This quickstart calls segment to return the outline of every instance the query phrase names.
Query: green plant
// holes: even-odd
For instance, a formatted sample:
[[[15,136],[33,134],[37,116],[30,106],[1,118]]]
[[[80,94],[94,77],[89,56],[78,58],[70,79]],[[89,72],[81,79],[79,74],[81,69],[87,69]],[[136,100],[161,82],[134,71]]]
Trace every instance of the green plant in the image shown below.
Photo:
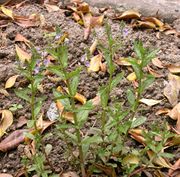
[[[40,59],[41,57],[37,51],[32,47],[32,56],[30,60],[25,62],[24,64],[20,63],[19,68],[21,75],[28,81],[29,85],[25,88],[20,88],[16,90],[15,91],[16,95],[27,102],[27,103],[30,107],[31,113],[31,118],[28,122],[27,124],[28,128],[33,130],[32,133],[26,133],[26,137],[34,141],[35,147],[35,153],[32,158],[32,164],[29,164],[30,169],[29,167],[28,171],[36,171],[36,172],[38,176],[47,177],[49,172],[45,170],[44,166],[45,156],[40,149],[44,148],[42,146],[41,139],[42,141],[42,136],[40,132],[40,128],[38,126],[38,118],[43,102],[46,98],[45,96],[39,96],[38,98],[38,87],[42,80],[43,80],[42,69],[44,68],[40,68]]]
[[[20,104],[12,104],[10,108],[8,109],[11,111],[17,111],[18,109],[22,109],[24,107]]]

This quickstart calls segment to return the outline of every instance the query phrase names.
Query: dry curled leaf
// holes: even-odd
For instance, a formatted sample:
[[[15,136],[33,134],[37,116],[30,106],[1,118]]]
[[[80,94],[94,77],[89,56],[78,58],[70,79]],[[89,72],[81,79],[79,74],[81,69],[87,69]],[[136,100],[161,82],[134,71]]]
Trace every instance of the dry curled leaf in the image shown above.
[[[170,109],[166,108],[161,108],[163,109],[159,109],[155,114],[155,115],[168,114],[170,111]]]
[[[76,93],[74,97],[74,98],[80,102],[81,104],[85,104],[86,102],[86,98],[82,95],[78,93]]]
[[[180,115],[180,103],[179,103],[175,106],[174,107],[168,114],[168,116],[175,120],[177,120],[179,115]]]
[[[131,66],[131,64],[128,60],[128,58],[117,58],[119,59],[115,60],[115,63],[120,66]]]
[[[12,19],[14,19],[12,10],[8,9],[3,6],[0,7],[1,10],[4,14]]]
[[[162,157],[157,157],[155,158],[154,158],[152,162],[155,164],[159,165],[160,167],[167,168],[171,168],[172,166],[168,160]],[[150,159],[154,157],[154,152],[153,152],[149,150],[148,152],[147,150],[147,153]]]
[[[154,76],[155,78],[159,78],[164,76],[165,75],[161,74],[153,69],[149,66],[147,66],[147,68],[150,74]]]
[[[129,19],[137,19],[141,17],[141,14],[138,12],[134,10],[128,10],[124,12],[119,16],[114,19],[124,20]]]
[[[89,50],[91,55],[94,53],[97,47],[98,41],[99,40],[95,39]]]
[[[147,99],[143,98],[139,100],[140,102],[145,104],[149,106],[153,106],[160,103],[162,100],[161,100]]]
[[[178,159],[174,164],[171,169],[170,168],[168,174],[169,176],[170,177],[179,177],[176,175],[180,174],[180,159]]]
[[[5,89],[13,87],[16,81],[16,80],[19,76],[20,75],[15,75],[11,77],[6,81],[5,88]]]
[[[25,129],[21,129],[23,130],[17,130],[13,132],[3,140],[0,143],[0,151],[6,152],[6,151],[16,148],[20,143],[24,142],[25,138],[25,137],[24,133],[28,131]]]
[[[0,177],[13,177],[11,174],[5,173],[0,173]]]
[[[4,134],[7,129],[8,128],[12,125],[13,121],[13,115],[11,111],[7,110],[1,110],[0,113],[1,117],[0,122],[0,137],[4,135]]]
[[[97,55],[92,58],[91,57],[90,65],[88,69],[88,72],[96,72],[100,70],[100,64],[102,60],[102,54],[99,54]]]
[[[171,64],[167,66],[168,70],[172,73],[180,73],[180,65],[173,65]]]
[[[164,23],[158,19],[154,17],[144,17],[140,19],[143,21],[150,22],[155,24],[155,25],[159,27],[163,27],[164,25]]]
[[[59,177],[80,177],[74,172],[66,172],[68,173],[64,173]]]
[[[28,44],[32,43],[26,38],[22,35],[18,33],[15,38],[15,42],[23,42],[29,47],[31,46]]]
[[[25,61],[29,61],[31,58],[31,54],[30,54],[26,52],[17,45],[15,45],[16,52],[18,57],[19,57],[19,59],[23,64]]]
[[[152,59],[152,61],[153,65],[159,68],[164,68],[163,63],[157,58],[156,58]]]
[[[8,97],[9,95],[9,93],[7,92],[8,91],[2,88],[0,88],[0,94],[2,94]]]
[[[174,106],[176,105],[178,101],[178,97],[180,88],[180,77],[172,74],[169,74],[168,77],[169,81],[166,85],[164,89],[164,94],[167,98],[173,107]]]
[[[154,23],[146,21],[147,22],[143,21],[137,21],[134,25],[133,23],[133,27],[145,28],[156,29],[156,25]]]
[[[82,2],[82,4],[81,2],[77,8],[77,11],[79,11],[83,13],[89,13],[90,11],[89,4],[85,2]]]

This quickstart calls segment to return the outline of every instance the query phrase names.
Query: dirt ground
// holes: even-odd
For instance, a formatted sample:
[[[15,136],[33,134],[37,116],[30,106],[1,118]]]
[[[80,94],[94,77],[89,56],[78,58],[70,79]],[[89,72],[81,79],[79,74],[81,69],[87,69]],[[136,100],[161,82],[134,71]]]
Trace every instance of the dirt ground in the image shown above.
[[[85,96],[88,100],[95,97],[100,86],[107,81],[108,75],[101,72],[88,74],[86,68],[86,64],[82,59],[85,53],[86,49],[90,47],[94,40],[95,36],[91,32],[89,39],[85,41],[83,37],[84,29],[81,25],[77,24],[71,17],[65,15],[63,10],[49,13],[45,8],[35,3],[29,3],[15,10],[15,12],[20,15],[30,15],[34,13],[39,13],[44,15],[46,22],[49,26],[59,26],[63,32],[69,32],[69,43],[68,45],[70,65],[72,69],[80,65],[85,66],[82,72],[78,89],[78,92]],[[146,29],[132,29],[129,23],[125,23],[125,28],[129,32],[126,36],[122,38],[123,45],[121,49],[119,50],[118,55],[122,57],[134,56],[133,47],[133,41],[136,39],[141,39],[146,47],[158,49],[157,57],[165,64],[180,64],[180,38],[174,35],[166,35],[162,32],[157,38],[157,31]],[[37,27],[23,28],[14,23],[9,23],[7,26],[0,29],[0,33],[1,37],[0,42],[0,87],[4,89],[4,85],[8,78],[16,74],[16,65],[17,63],[15,51],[15,37],[17,33],[20,33],[33,43],[37,48],[44,49],[48,41],[43,37],[44,32],[41,27]],[[163,100],[161,103],[153,107],[142,105],[143,110],[142,114],[148,118],[144,126],[148,128],[149,124],[156,121],[159,125],[165,121],[170,119],[166,116],[156,116],[155,114],[157,110],[164,107],[171,108],[170,104],[163,94],[163,90],[166,84],[168,71],[165,69],[159,69],[153,66],[151,66],[164,76],[163,77],[157,78],[153,84],[149,87],[143,96],[145,98],[149,98],[159,100]],[[52,132],[54,136],[50,136],[46,141],[54,146],[50,155],[50,159],[57,171],[61,172],[62,167],[64,171],[71,170],[72,167],[67,164],[63,154],[65,150],[61,140],[56,135],[56,130],[53,125],[48,131]],[[21,158],[24,145],[22,144],[17,148],[6,153],[0,152],[0,173],[6,173],[15,174],[21,167]],[[16,125],[19,118],[23,116],[28,119],[30,116],[30,110],[23,101],[15,96],[14,88],[8,90],[10,96],[7,97],[0,93],[0,109],[8,109],[13,104],[22,104],[24,108],[14,112],[14,124],[8,129],[7,134],[8,134],[14,130],[18,129]],[[53,100],[52,89],[57,87],[60,83],[52,83],[47,80],[44,84],[45,93],[48,98],[44,104],[43,109],[46,113]],[[126,79],[123,80],[113,92],[112,95],[119,99],[121,101],[125,101],[125,94],[123,91],[130,86],[130,82]],[[121,32],[120,21],[108,19],[108,23],[112,26],[112,32],[114,36],[121,36]],[[97,32],[96,33],[98,38],[104,38],[104,26],[93,29]],[[123,70],[125,71],[125,77],[129,74],[128,68],[121,66],[117,66],[117,73]],[[105,16],[109,17],[116,12],[112,8],[104,12]],[[173,153],[176,154],[174,161],[180,158],[180,149],[175,148]],[[86,125],[87,128],[94,123],[93,112],[90,118]],[[99,9],[93,6],[92,10],[95,15],[100,15]],[[177,27],[178,23],[180,24],[180,19],[178,19],[171,24],[172,27]],[[22,84],[20,79],[18,79],[14,87],[17,88]],[[170,123],[175,124],[172,120]]]

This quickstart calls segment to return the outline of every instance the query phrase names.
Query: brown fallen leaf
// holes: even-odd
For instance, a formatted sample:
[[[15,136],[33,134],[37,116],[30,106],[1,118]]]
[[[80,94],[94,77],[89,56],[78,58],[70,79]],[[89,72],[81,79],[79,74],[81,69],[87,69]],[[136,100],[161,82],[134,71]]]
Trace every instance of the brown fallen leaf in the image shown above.
[[[169,29],[164,32],[166,35],[173,35],[180,36],[180,34],[177,30],[173,29]]]
[[[133,27],[144,28],[156,29],[156,25],[154,23],[146,21],[147,22],[143,21],[138,21],[134,23],[133,26]]]
[[[171,110],[167,108],[161,108],[163,109],[159,109],[155,114],[155,115],[168,114]]]
[[[172,166],[168,160],[162,157],[157,157],[155,158],[154,158],[152,162],[155,164],[159,165],[160,167],[167,168],[172,168]],[[147,153],[150,159],[153,158],[154,154],[154,152],[149,150],[148,152],[147,150]]]
[[[171,64],[167,66],[168,70],[172,73],[180,73],[180,65],[173,65]]]
[[[0,113],[1,117],[0,122],[0,136],[1,138],[4,134],[7,128],[8,128],[12,125],[13,121],[13,115],[11,111],[7,110],[1,110]]]
[[[163,27],[164,25],[164,23],[158,19],[154,17],[142,17],[141,20],[147,22],[147,21],[153,23],[157,26],[159,27]]]
[[[23,63],[26,61],[28,61],[28,63],[31,58],[31,54],[30,54],[26,52],[17,45],[15,45],[16,52],[18,56],[20,61]]]
[[[15,75],[11,77],[6,81],[5,85],[5,89],[13,87],[16,81],[16,80],[19,76],[20,75]]]
[[[90,11],[89,4],[85,2],[82,2],[82,4],[81,2],[77,8],[77,11],[79,11],[83,13],[89,13]]]
[[[102,26],[104,18],[104,15],[100,15],[102,16],[92,17],[90,23],[91,28],[93,28],[97,26]]]
[[[147,68],[150,74],[154,76],[155,78],[159,78],[164,77],[164,75],[159,73],[153,69],[149,66],[147,66]]]
[[[177,120],[180,113],[180,103],[179,103],[175,106],[174,107],[168,114],[168,116],[175,120]]]
[[[100,70],[100,66],[102,59],[103,55],[102,57],[102,54],[99,54],[97,55],[92,58],[91,57],[90,65],[88,69],[88,72],[96,72]]]
[[[2,88],[0,88],[0,94],[2,94],[8,97],[9,95],[9,93],[7,92],[8,91]]]
[[[153,106],[160,103],[162,100],[161,100],[147,99],[143,98],[138,101],[142,103],[143,103],[149,106]]]
[[[17,128],[21,128],[23,125],[27,124],[28,120],[23,116],[20,116],[16,125]]]
[[[5,173],[0,173],[0,177],[13,177],[11,174]]]
[[[164,68],[164,66],[162,62],[157,58],[156,58],[152,59],[152,61],[153,65],[159,68]]]
[[[44,5],[49,13],[51,12],[55,12],[60,10],[58,6],[54,5],[48,4],[45,3]]]
[[[180,77],[172,74],[169,74],[168,77],[169,82],[166,85],[164,89],[164,94],[167,98],[173,107],[174,106],[176,105],[178,101],[178,97],[180,88]]]
[[[20,143],[24,142],[25,138],[25,137],[24,133],[28,131],[27,129],[23,129],[21,130],[17,130],[13,132],[3,140],[0,143],[0,151],[7,152],[9,150],[16,148]]]
[[[119,16],[114,18],[115,19],[121,20],[134,19],[139,19],[141,16],[142,15],[138,12],[134,10],[128,10],[124,12]]]
[[[59,177],[80,177],[74,172],[66,172],[68,173],[64,173]]]
[[[177,121],[176,125],[176,129],[179,135],[180,133],[180,110],[179,108],[178,114],[179,112]]]
[[[169,168],[168,176],[171,177],[179,177],[176,175],[180,174],[180,159],[178,159],[174,164],[170,170]]]
[[[29,48],[30,46],[31,45],[28,45],[32,43],[26,38],[22,35],[18,33],[15,38],[15,42],[24,42]]]

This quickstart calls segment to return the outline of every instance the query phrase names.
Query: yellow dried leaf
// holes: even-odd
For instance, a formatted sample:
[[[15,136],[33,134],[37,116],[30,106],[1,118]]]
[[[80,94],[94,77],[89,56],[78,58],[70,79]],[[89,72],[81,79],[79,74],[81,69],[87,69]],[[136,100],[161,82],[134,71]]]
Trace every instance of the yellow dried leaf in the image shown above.
[[[17,45],[15,45],[16,52],[18,57],[19,57],[19,60],[23,63],[27,60],[29,62],[31,58],[31,54],[29,54],[23,50]]]
[[[147,22],[142,21],[138,21],[136,25],[135,23],[135,27],[144,28],[156,29],[156,25],[154,23],[146,21]]]
[[[15,75],[11,77],[6,81],[5,87],[6,89],[9,88],[13,87],[15,83],[17,78],[19,75]]]
[[[88,72],[95,72],[99,71],[100,67],[100,64],[102,60],[102,54],[99,54],[95,56],[91,59],[89,69],[88,67]]]
[[[128,154],[127,156],[123,158],[122,163],[123,165],[134,164],[138,165],[140,160],[140,158],[136,155],[132,154]]]
[[[96,17],[92,17],[90,22],[90,26],[93,28],[97,26],[102,26],[104,18],[104,15],[103,15]]]
[[[143,98],[138,101],[142,103],[143,103],[149,106],[153,106],[160,103],[162,100],[161,100],[147,99]]]
[[[91,55],[93,54],[96,49],[98,42],[98,40],[96,38],[95,40],[91,46],[89,50]]]
[[[7,110],[1,110],[0,112],[1,116],[0,127],[0,137],[2,137],[7,129],[8,128],[12,125],[13,121],[13,115],[11,111]]]
[[[88,13],[90,11],[89,4],[85,2],[84,2],[80,4],[79,5],[77,9],[79,11],[83,13]]]
[[[63,112],[62,115],[62,117],[66,119],[68,121],[72,123],[74,123],[74,113],[70,112]]]
[[[128,58],[120,58],[116,60],[115,59],[116,64],[122,66],[131,66],[131,64],[128,60]]]
[[[141,17],[141,14],[138,12],[134,10],[130,10],[126,11],[123,13],[118,17],[116,19],[122,20],[125,19],[137,19]]]
[[[167,66],[168,70],[172,73],[180,73],[180,64],[179,66],[175,65],[171,65],[173,64]]]
[[[76,93],[74,97],[74,98],[83,104],[87,103],[86,102],[86,98],[82,95],[78,93]]]
[[[158,19],[154,17],[144,17],[140,20],[145,21],[147,21],[153,23],[157,26],[160,27],[164,26],[164,23],[162,22]]]
[[[1,6],[1,10],[4,14],[12,19],[14,19],[12,10],[8,9],[3,6]]]
[[[135,81],[137,77],[136,76],[135,72],[132,73],[127,76],[127,79],[130,81]]]

